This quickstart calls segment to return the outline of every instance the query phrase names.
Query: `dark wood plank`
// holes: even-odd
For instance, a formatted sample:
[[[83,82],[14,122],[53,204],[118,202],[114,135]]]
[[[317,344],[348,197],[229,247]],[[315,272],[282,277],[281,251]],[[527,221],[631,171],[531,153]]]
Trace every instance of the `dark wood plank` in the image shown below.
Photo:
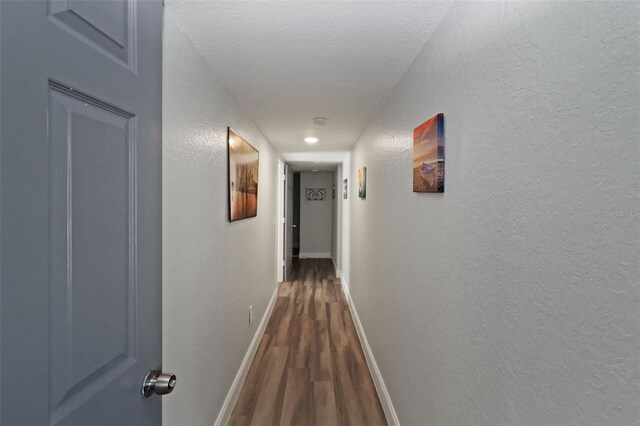
[[[338,303],[326,303],[327,310],[329,334],[331,347],[334,352],[340,347],[346,344],[345,336],[341,313]]]
[[[273,336],[269,334],[264,334],[258,349],[255,355],[245,379],[245,383],[252,383],[252,386],[243,386],[239,395],[231,416],[246,416],[248,420],[246,424],[250,423],[251,416],[254,410],[265,376],[263,372],[267,370],[269,363],[269,355]]]
[[[228,423],[228,426],[247,426],[249,425],[247,416],[236,416],[232,415]]]
[[[260,393],[252,416],[251,425],[277,424],[280,418],[286,382],[286,369],[289,353],[289,348],[285,347],[275,347],[270,349],[268,368],[264,371],[265,379],[261,387]]]
[[[315,285],[314,298],[314,318],[317,320],[325,320],[326,318],[325,302],[323,286],[321,285]]]
[[[316,425],[320,426],[341,425],[387,425],[386,420],[371,377],[344,294],[330,259],[301,259],[295,261],[289,280],[280,285],[278,298],[258,349],[251,365],[228,424],[234,426],[261,425]]]
[[[341,284],[337,284],[334,280],[335,289],[336,287],[336,292],[337,300],[340,306],[340,309],[344,311],[349,311],[349,309],[347,301]]]
[[[322,283],[324,291],[325,302],[328,303],[337,303],[337,299],[336,290],[332,280],[331,280],[326,279],[322,281]]]
[[[351,315],[349,311],[341,311],[342,320],[345,337],[345,345],[353,358],[354,362],[362,363],[366,363],[363,351]]]
[[[315,426],[326,426],[338,424],[334,390],[332,381],[313,382],[313,398],[315,410]]]
[[[287,381],[280,420],[280,425],[286,426],[293,425],[312,425],[314,422],[314,404],[312,391],[313,387],[309,378],[310,374],[309,369],[301,369],[295,368],[288,370]]]

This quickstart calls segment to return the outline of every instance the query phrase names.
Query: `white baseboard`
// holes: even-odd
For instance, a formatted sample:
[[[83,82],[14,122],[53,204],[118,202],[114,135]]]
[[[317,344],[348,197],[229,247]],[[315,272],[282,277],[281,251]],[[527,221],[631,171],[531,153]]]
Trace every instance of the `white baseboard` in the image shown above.
[[[299,258],[331,258],[331,253],[327,252],[309,252],[303,253],[305,252],[300,252],[299,254]]]
[[[338,269],[335,259],[332,257],[331,257],[334,267],[334,268],[336,272],[336,276],[337,278],[341,278],[342,275],[341,270]]]
[[[352,303],[350,297],[349,291],[350,287],[349,288],[349,283],[346,278],[346,277],[341,274],[340,280],[347,299],[349,304],[350,309],[351,309]]]
[[[250,366],[256,353],[265,330],[277,298],[278,292],[278,285],[276,287],[254,336],[231,386],[214,424],[216,426],[225,426],[229,421],[233,409],[237,401],[240,391],[245,380]]]
[[[349,283],[341,279],[343,288],[347,301],[365,356],[366,361],[370,371],[380,400],[389,426],[401,426],[380,371],[378,367],[367,339],[349,291]]]

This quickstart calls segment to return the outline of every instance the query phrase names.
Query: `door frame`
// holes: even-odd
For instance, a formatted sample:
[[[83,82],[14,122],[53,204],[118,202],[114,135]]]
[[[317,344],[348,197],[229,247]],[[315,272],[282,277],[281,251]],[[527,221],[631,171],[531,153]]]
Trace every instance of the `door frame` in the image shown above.
[[[286,222],[285,196],[286,184],[286,171],[284,162],[279,159],[278,161],[277,184],[277,206],[276,233],[277,237],[276,258],[276,282],[283,282],[285,279],[284,275],[285,263],[285,234],[286,230],[285,226]]]

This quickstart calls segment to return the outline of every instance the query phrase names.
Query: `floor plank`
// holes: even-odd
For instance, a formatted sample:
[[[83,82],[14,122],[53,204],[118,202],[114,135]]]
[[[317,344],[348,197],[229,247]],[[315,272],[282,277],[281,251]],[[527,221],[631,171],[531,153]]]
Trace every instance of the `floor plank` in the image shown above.
[[[233,426],[246,425],[309,425],[326,426],[337,425],[364,426],[387,425],[386,420],[371,377],[344,294],[330,259],[299,259],[295,263],[289,280],[280,285],[277,299],[263,337],[251,365],[228,424]]]
[[[287,383],[283,401],[282,413],[280,419],[280,425],[309,425],[314,424],[314,408],[312,391],[313,387],[309,377],[310,373],[308,369],[293,368],[288,370],[287,379]]]
[[[272,347],[270,351],[269,359],[267,368],[264,372],[265,378],[261,386],[260,392],[252,417],[251,425],[278,424],[280,418],[285,386],[285,375],[289,352],[289,348],[285,347]]]

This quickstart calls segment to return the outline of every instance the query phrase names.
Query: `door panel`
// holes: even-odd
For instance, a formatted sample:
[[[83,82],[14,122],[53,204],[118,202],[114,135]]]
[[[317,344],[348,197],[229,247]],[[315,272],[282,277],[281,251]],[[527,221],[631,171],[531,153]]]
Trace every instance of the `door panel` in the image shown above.
[[[161,58],[162,7],[159,0],[44,1],[1,1],[0,6],[0,119],[2,124],[0,147],[0,329],[1,333],[0,422],[4,425],[156,425],[161,423],[160,397],[142,398],[139,388],[148,369],[161,367]]]
[[[135,37],[136,32],[135,5],[135,0],[96,0],[92,1],[82,0],[49,0],[49,17],[50,21],[84,42],[128,65],[133,62],[136,42]]]
[[[77,393],[90,393],[95,383],[115,375],[134,358],[132,350],[135,346],[133,324],[136,306],[132,304],[135,285],[135,257],[131,245],[135,236],[135,222],[132,198],[135,192],[133,153],[135,149],[131,129],[135,128],[134,116],[116,108],[96,102],[86,95],[51,84],[49,113],[51,163],[50,172],[51,259],[50,324],[52,333],[51,346],[52,407],[55,411]]]

